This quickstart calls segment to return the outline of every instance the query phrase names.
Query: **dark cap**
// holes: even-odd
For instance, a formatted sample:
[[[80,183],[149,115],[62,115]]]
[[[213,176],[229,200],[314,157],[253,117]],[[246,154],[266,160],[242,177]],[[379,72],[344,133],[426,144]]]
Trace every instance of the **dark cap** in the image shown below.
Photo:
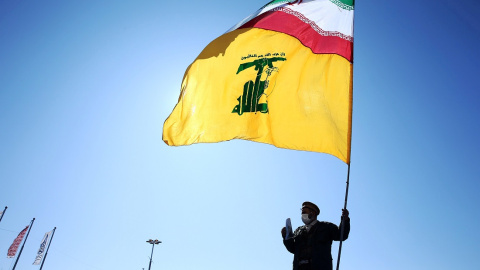
[[[321,214],[320,213],[320,209],[314,204],[310,202],[307,201],[302,204],[302,208],[307,208],[313,211],[317,215]]]

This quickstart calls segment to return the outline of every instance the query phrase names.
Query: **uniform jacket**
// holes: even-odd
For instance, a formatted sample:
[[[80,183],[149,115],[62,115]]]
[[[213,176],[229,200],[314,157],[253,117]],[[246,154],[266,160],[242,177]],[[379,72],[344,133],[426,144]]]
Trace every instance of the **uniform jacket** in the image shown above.
[[[311,227],[308,232],[305,226],[301,226],[296,229],[292,237],[287,240],[284,240],[283,242],[288,251],[294,254],[293,266],[293,270],[297,270],[300,261],[305,260],[309,260],[310,268],[312,270],[332,270],[332,264],[331,247],[332,241],[340,241],[340,229],[334,223],[319,221]],[[344,223],[344,233],[342,241],[347,239],[350,231],[350,219],[348,218]]]

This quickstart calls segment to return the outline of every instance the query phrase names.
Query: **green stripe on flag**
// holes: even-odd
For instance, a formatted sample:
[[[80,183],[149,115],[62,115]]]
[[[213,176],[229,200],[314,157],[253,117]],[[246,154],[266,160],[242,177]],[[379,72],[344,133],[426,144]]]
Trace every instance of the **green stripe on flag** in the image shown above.
[[[271,5],[282,3],[288,3],[293,1],[295,0],[274,0],[270,2],[265,5],[264,7]]]
[[[330,2],[331,2],[343,9],[348,10],[353,10],[354,8],[354,4],[355,0],[330,0]]]
[[[328,0],[333,3],[339,7],[346,10],[353,10],[354,8],[354,4],[355,0]],[[275,0],[271,1],[261,8],[264,8],[271,5],[286,3],[294,3],[299,1],[297,0]],[[301,0],[300,3],[302,2]]]

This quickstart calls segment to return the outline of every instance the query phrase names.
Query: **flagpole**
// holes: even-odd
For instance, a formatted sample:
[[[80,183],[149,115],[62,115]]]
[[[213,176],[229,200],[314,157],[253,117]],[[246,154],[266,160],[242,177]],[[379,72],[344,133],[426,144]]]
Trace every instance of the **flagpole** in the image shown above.
[[[342,247],[344,232],[344,223],[343,214],[341,220],[340,237],[339,250],[338,254],[336,270],[340,270],[339,269],[340,260]],[[346,187],[345,200],[344,205],[344,209],[347,209],[347,204],[349,185],[350,168],[350,164],[348,164],[348,169]]]
[[[2,220],[5,213],[8,207],[6,205],[4,210],[5,211],[3,211],[1,216],[0,217],[0,223],[1,221]]]
[[[352,63],[351,86],[351,103],[350,103],[352,107],[350,109],[350,131],[349,142],[350,150],[348,164],[348,169],[346,185],[345,200],[344,205],[344,209],[347,209],[347,205],[349,186],[350,169],[351,159],[351,152],[352,136],[353,104],[353,69],[354,53],[353,44],[352,47]],[[339,250],[338,254],[336,270],[339,270],[340,260],[344,233],[344,229],[343,214],[341,220],[340,237]],[[354,16],[352,19],[352,37],[354,37]]]
[[[35,218],[33,218],[30,224],[29,229],[24,240],[21,248],[18,255],[14,265],[12,269],[13,270],[15,270],[17,263],[20,257],[23,250],[24,246],[26,242],[30,231],[32,227],[35,220]]]
[[[44,262],[45,262],[48,252],[50,245],[53,239],[54,234],[56,229],[56,227],[54,227],[51,238],[50,239],[48,246],[43,259],[42,262],[42,263],[39,270],[42,270]]]

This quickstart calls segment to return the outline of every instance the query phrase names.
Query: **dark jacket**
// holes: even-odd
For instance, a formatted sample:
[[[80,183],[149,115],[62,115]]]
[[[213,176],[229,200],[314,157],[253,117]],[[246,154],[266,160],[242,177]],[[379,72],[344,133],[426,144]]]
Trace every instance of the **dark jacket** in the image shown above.
[[[332,270],[332,264],[331,247],[332,241],[340,241],[340,229],[333,223],[318,221],[307,233],[306,226],[301,226],[296,229],[293,236],[287,240],[284,240],[283,242],[288,251],[294,254],[293,266],[293,270],[299,269],[299,262],[303,260],[309,260],[310,270]],[[350,219],[347,219],[344,223],[344,231],[343,240],[347,240],[350,230]]]

